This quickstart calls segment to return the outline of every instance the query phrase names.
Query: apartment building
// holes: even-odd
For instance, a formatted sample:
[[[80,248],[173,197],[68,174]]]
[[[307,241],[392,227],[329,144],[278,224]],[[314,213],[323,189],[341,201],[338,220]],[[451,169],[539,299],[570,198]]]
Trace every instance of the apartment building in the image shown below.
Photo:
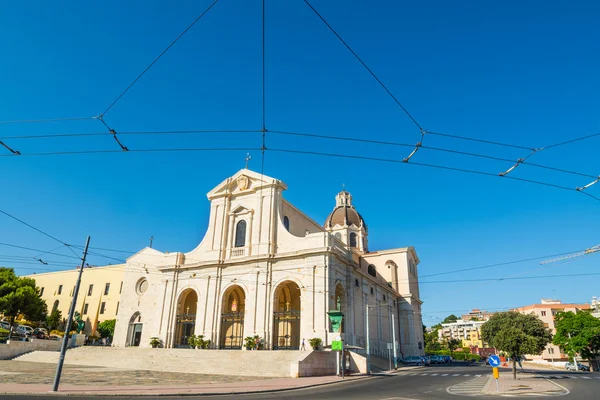
[[[571,311],[575,313],[582,310],[591,310],[590,304],[563,304],[561,300],[545,299],[541,299],[541,303],[517,308],[510,311],[516,311],[525,314],[533,314],[539,317],[547,328],[549,328],[552,334],[556,333],[554,318],[559,311]],[[568,355],[561,353],[559,347],[549,343],[548,345],[541,355],[527,355],[526,358],[534,360],[557,361],[564,361],[568,360]]]
[[[101,267],[85,268],[83,273],[75,310],[79,312],[85,322],[84,334],[91,335],[96,331],[98,324],[106,320],[116,319],[119,307],[120,296],[122,289],[124,273],[124,265],[113,265]],[[61,310],[63,320],[67,318],[72,300],[79,271],[79,268],[71,270],[36,274],[26,276],[35,280],[37,285],[40,289],[41,296],[48,306],[48,314],[55,309]]]
[[[469,313],[465,314],[462,315],[462,320],[465,321],[487,321],[494,314],[493,312],[489,312],[485,310],[476,309],[472,309]]]
[[[457,320],[456,322],[450,323],[442,324],[442,328],[438,331],[438,337],[440,342],[444,342],[450,339],[456,339],[461,341],[463,347],[472,347],[483,348],[484,344],[481,338],[481,327],[485,321],[478,321],[470,320],[472,321]]]

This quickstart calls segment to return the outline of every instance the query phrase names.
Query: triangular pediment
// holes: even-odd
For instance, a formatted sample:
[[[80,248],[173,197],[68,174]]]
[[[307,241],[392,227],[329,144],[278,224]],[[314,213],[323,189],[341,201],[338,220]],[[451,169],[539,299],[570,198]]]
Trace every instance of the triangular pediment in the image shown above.
[[[224,180],[207,194],[209,200],[230,194],[234,194],[253,193],[262,188],[274,186],[281,188],[283,190],[287,189],[287,185],[281,181],[263,174],[258,173],[247,169],[242,169],[231,177]]]

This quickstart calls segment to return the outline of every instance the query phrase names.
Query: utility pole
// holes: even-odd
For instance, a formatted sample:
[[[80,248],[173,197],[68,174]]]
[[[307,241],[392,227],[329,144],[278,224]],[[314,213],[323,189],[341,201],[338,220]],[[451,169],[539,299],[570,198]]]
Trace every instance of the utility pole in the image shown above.
[[[86,242],[83,255],[79,273],[73,295],[72,303],[71,304],[64,335],[55,377],[52,390],[53,392],[57,392],[59,386],[62,369],[64,362],[65,355],[67,348],[72,321],[75,310],[78,294],[81,282],[82,273],[86,260],[90,238],[88,235]]]
[[[397,360],[397,353],[395,335],[395,324],[394,313],[392,309],[391,317],[392,329],[393,349],[394,365],[394,369],[398,369]],[[390,304],[390,308],[391,310],[391,306]]]
[[[367,303],[366,308],[366,315],[365,320],[366,328],[366,346],[367,366],[367,374],[371,374],[370,361],[370,356],[369,335],[369,319],[368,321],[369,313],[369,306]]]

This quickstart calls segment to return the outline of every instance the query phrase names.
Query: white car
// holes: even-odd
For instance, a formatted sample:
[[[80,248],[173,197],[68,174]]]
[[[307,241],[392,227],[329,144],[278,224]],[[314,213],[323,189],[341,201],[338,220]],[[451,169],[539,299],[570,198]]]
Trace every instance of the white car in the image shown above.
[[[15,330],[16,330],[17,334],[19,334],[25,336],[30,336],[33,334],[34,330],[32,327],[24,325],[18,325]]]

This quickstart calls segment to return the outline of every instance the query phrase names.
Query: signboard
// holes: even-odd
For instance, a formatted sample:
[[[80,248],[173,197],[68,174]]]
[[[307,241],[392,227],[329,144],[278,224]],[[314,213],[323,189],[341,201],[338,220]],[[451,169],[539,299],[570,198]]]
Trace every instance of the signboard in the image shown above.
[[[387,348],[388,350],[392,350],[393,348],[393,344],[391,343],[387,343]]]
[[[497,367],[501,364],[499,356],[495,355],[491,355],[488,359],[489,361],[489,365],[493,367]]]
[[[331,346],[332,350],[336,351],[341,351],[342,349],[342,341],[332,341],[332,342]]]

